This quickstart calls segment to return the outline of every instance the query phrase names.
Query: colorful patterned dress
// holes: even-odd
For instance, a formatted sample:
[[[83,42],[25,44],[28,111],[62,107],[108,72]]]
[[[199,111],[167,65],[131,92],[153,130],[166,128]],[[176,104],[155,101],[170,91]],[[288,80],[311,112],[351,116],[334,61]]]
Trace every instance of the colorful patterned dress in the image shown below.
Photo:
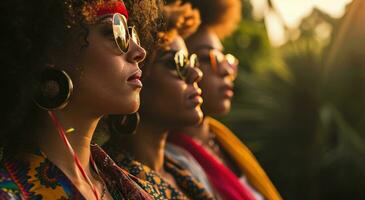
[[[208,192],[206,190],[203,185],[199,182],[192,176],[190,172],[184,169],[180,166],[173,160],[167,156],[165,156],[164,169],[174,177],[175,181],[179,188],[174,187],[165,180],[156,172],[147,166],[135,160],[127,153],[117,153],[110,151],[108,151],[118,165],[129,173],[135,176],[141,180],[146,181],[154,186],[162,195],[154,199],[184,200],[188,199],[199,200],[209,200],[213,199],[212,195]],[[142,188],[146,187],[138,181],[136,181]]]
[[[38,152],[34,154],[26,154],[21,157],[17,157],[16,159],[5,157],[1,164],[0,171],[0,199],[21,199],[23,198],[28,200],[53,199],[57,200],[66,199],[80,200],[84,199],[76,188],[60,169],[53,165],[42,153]]]
[[[45,199],[60,200],[83,200],[85,199],[78,190],[62,171],[46,158],[46,156],[39,151],[35,151],[37,153],[27,154],[14,158],[7,157],[6,155],[0,165],[0,199],[10,199],[41,200]],[[113,199],[140,199],[138,200],[153,199],[151,196],[146,193],[125,174],[118,170],[109,162],[102,166],[96,166],[104,171],[100,174],[106,185]],[[106,171],[109,173],[102,173]]]

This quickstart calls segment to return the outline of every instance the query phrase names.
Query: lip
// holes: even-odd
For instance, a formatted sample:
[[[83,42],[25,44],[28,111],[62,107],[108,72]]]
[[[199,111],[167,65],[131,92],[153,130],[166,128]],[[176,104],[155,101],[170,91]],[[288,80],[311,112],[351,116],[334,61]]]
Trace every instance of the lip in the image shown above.
[[[128,77],[127,82],[130,85],[137,88],[142,88],[143,86],[142,81],[141,83],[142,72],[141,70],[137,70],[137,71],[132,74],[132,75]]]
[[[189,103],[192,107],[196,108],[194,107],[201,105],[203,102],[203,98],[201,96],[201,89],[196,89],[192,91],[188,96]]]
[[[229,84],[225,84],[222,88],[223,94],[225,99],[226,98],[232,98],[234,95],[233,89],[233,85]]]

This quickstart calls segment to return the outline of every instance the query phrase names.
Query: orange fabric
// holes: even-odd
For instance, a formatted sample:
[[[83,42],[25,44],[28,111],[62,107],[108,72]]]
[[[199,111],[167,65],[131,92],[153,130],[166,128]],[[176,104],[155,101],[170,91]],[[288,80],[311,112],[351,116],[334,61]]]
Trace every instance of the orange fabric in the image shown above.
[[[252,153],[247,146],[242,143],[227,127],[218,121],[212,118],[206,117],[209,121],[210,129],[216,136],[217,139],[222,146],[237,164],[247,177],[249,181],[255,188],[259,192],[264,196],[266,200],[282,200],[282,198],[277,190]]]

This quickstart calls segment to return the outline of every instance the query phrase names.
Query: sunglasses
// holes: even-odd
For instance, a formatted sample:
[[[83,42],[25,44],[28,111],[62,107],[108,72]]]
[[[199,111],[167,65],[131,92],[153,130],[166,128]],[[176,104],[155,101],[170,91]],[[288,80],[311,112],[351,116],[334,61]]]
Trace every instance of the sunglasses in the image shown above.
[[[232,76],[233,80],[234,79],[237,77],[237,73],[239,61],[236,57],[231,54],[224,54],[220,51],[216,49],[209,49],[209,54],[205,56],[204,55],[200,56],[199,57],[199,58],[202,62],[209,63],[209,64],[211,68],[214,73],[218,73],[219,71],[219,66],[224,62],[226,62],[232,70],[233,71]]]
[[[130,44],[130,39],[138,45],[140,45],[140,40],[136,30],[134,26],[131,27],[127,25],[127,20],[125,16],[119,13],[114,13],[112,23],[114,38],[119,49],[124,54],[128,52]]]
[[[172,55],[168,61],[169,66],[172,66],[176,71],[180,79],[185,80],[186,80],[187,76],[188,76],[189,68],[195,68],[199,66],[198,58],[196,54],[191,54],[189,58],[189,56],[188,52],[183,50],[178,50],[180,51],[167,51],[163,52],[163,55],[170,54]],[[158,60],[161,61],[167,61],[165,60]],[[164,56],[158,56],[161,57],[166,57]]]
[[[236,78],[237,74],[237,69],[239,62],[239,61],[236,57],[231,54],[224,54],[220,51],[216,49],[211,49],[209,52],[209,56],[210,62],[212,69],[214,72],[218,72],[218,68],[221,63],[226,62],[227,62],[229,66],[233,69],[233,77]]]

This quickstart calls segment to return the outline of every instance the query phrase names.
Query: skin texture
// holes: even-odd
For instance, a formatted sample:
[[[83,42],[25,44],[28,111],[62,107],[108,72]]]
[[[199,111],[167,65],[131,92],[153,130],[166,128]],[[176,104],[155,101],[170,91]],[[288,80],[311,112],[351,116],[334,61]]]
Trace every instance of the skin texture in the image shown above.
[[[169,130],[181,127],[194,125],[200,122],[203,116],[200,107],[202,100],[199,94],[194,100],[190,98],[191,94],[196,93],[200,93],[197,83],[202,77],[202,72],[197,68],[189,68],[187,79],[184,81],[180,79],[173,67],[167,66],[166,62],[157,62],[145,69],[146,72],[142,82],[147,86],[142,90],[141,97],[142,104],[140,112],[141,116],[141,121],[139,126],[135,135],[117,140],[119,144],[115,144],[115,148],[121,149],[122,148],[132,154],[137,160],[150,167],[171,183],[176,186],[175,181],[172,176],[165,171],[163,167],[165,146],[168,132]],[[177,36],[175,40],[169,45],[169,50],[175,50],[186,49],[185,43],[181,37]],[[164,55],[160,58],[169,58]],[[197,102],[194,105],[193,101]]]
[[[202,119],[202,112],[200,106],[202,99],[199,99],[199,104],[194,104],[189,97],[192,93],[196,92],[201,93],[201,92],[197,85],[197,81],[200,81],[202,75],[200,69],[191,69],[188,77],[186,81],[182,80],[178,77],[177,73],[173,66],[163,66],[168,65],[164,60],[173,59],[173,55],[162,55],[161,59],[162,61],[157,63],[149,69],[148,75],[143,80],[146,86],[142,92],[142,100],[141,113],[152,120],[155,118],[160,122],[169,124],[169,128],[185,126],[191,124],[195,124]],[[170,44],[169,49],[172,51],[183,50],[187,51],[184,41],[181,37],[178,37]]]
[[[69,103],[64,109],[55,111],[55,113],[61,123],[66,130],[72,127],[76,131],[67,136],[70,142],[78,156],[84,169],[96,187],[99,194],[103,187],[97,175],[91,169],[89,160],[90,156],[90,144],[94,131],[99,120],[103,115],[116,113],[121,114],[125,114],[135,112],[139,106],[139,93],[141,89],[128,82],[127,79],[139,70],[138,63],[142,61],[146,54],[144,49],[131,41],[129,50],[126,54],[122,54],[118,49],[113,37],[111,22],[111,15],[96,24],[88,26],[90,32],[87,39],[89,45],[83,49],[77,56],[56,57],[56,61],[55,66],[64,70],[69,73],[74,84],[74,90]],[[75,166],[72,157],[59,137],[57,131],[49,119],[46,112],[40,110],[41,120],[38,125],[38,129],[34,130],[34,135],[41,135],[38,141],[38,145],[48,158],[66,174],[86,199],[95,199],[91,191],[89,186]],[[70,40],[66,47],[65,52],[71,52],[77,49],[81,49],[78,42]],[[112,199],[108,191],[104,199]],[[64,68],[57,66],[72,66]]]
[[[124,54],[120,52],[114,40],[112,29],[111,15],[105,18],[95,25],[89,26],[90,33],[88,39],[89,45],[75,61],[71,66],[83,66],[82,74],[78,81],[78,85],[75,86],[75,94],[72,101],[82,107],[92,108],[93,114],[98,115],[102,115],[106,113],[116,114],[123,113],[131,113],[136,111],[139,107],[139,96],[140,88],[136,88],[128,83],[127,79],[135,73],[139,71],[138,62],[142,61],[146,54],[144,50],[131,41],[130,50],[128,53]]]
[[[204,116],[222,116],[228,113],[231,108],[231,102],[233,95],[233,74],[235,73],[234,69],[229,66],[227,62],[223,62],[219,64],[216,71],[213,70],[209,61],[209,49],[216,49],[222,52],[223,48],[221,41],[215,33],[206,29],[201,29],[187,40],[187,45],[190,51],[197,53],[200,58],[201,69],[204,74],[202,80],[199,84],[202,90],[202,94],[204,102],[202,106],[204,114]],[[204,118],[202,122],[195,126],[188,126],[181,129],[182,132],[189,135],[201,143],[215,158],[219,160],[239,175],[242,172],[237,172],[227,158],[221,152],[211,148],[208,144],[209,144],[211,137],[208,121]]]
[[[223,47],[221,42],[218,37],[214,32],[203,29],[201,29],[187,40],[187,45],[191,53],[192,52],[197,53],[200,59],[201,70],[202,70],[204,75],[201,82],[199,82],[199,85],[202,90],[202,94],[204,101],[202,106],[204,114],[210,116],[223,115],[229,112],[231,107],[231,100],[233,96],[233,82],[232,75],[234,72],[227,62],[223,62],[219,64],[216,71],[213,70],[209,61],[209,49],[216,49],[222,52]]]

